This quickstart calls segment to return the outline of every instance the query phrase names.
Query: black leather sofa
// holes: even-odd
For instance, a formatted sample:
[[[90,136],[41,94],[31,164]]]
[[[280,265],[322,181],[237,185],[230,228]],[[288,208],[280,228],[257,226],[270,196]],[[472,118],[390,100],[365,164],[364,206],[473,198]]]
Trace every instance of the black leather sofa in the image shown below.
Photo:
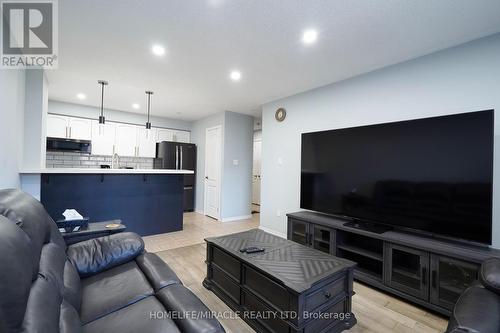
[[[447,333],[500,333],[500,259],[492,258],[483,262],[479,274],[479,281],[464,291],[455,305],[447,329]]]
[[[143,240],[135,233],[122,233],[90,240],[66,246],[54,222],[39,202],[30,196],[18,190],[0,190],[0,332],[79,333],[107,332],[134,333],[168,332],[209,333],[225,332],[222,326],[211,314],[207,307],[188,289],[181,282],[173,271],[157,255],[145,252]]]

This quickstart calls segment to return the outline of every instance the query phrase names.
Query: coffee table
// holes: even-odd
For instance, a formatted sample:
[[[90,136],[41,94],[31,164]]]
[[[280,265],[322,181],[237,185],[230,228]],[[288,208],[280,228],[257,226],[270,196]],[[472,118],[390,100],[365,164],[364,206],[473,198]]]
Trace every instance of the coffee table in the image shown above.
[[[258,229],[219,237],[207,238],[207,275],[203,283],[206,288],[212,291],[231,308],[257,332],[274,333],[313,333],[340,332],[355,325],[356,319],[351,311],[352,305],[351,300],[353,293],[353,270],[356,264],[351,261],[335,257],[270,234]],[[240,249],[252,246],[264,248],[265,252],[248,254],[240,252]]]

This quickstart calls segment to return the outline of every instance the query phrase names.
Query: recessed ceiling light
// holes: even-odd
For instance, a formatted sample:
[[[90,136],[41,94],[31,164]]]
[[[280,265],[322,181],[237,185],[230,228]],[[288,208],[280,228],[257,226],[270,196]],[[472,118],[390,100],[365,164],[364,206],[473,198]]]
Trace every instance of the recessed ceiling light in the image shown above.
[[[234,81],[238,81],[240,80],[242,75],[241,72],[235,70],[230,73],[230,78]]]
[[[140,109],[140,105],[137,103],[133,103],[132,106],[132,108],[136,109]]]
[[[159,45],[153,45],[152,50],[153,53],[158,56],[161,56],[165,54],[165,48],[163,46]]]
[[[86,99],[86,95],[82,93],[79,93],[75,96],[79,99],[82,100]]]
[[[310,44],[314,43],[317,39],[318,35],[317,31],[313,29],[308,29],[303,32],[302,41],[306,44]]]

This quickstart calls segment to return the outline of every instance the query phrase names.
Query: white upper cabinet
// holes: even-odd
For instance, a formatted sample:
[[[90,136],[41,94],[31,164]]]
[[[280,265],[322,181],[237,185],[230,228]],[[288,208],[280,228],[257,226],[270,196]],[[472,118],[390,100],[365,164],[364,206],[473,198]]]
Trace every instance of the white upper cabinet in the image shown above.
[[[91,120],[87,119],[79,118],[75,118],[69,117],[68,120],[69,138],[73,139],[84,140],[91,140],[91,136],[92,130]]]
[[[68,118],[69,117],[49,114],[47,116],[47,137],[62,138],[67,138],[68,136]]]
[[[157,130],[157,137],[156,141],[158,142],[167,141],[174,141],[173,136],[174,138],[174,131],[169,129],[165,129],[159,128]]]
[[[91,120],[81,118],[47,114],[47,137],[66,138],[76,139],[83,140],[91,140]]]
[[[116,124],[115,147],[115,152],[120,156],[136,156],[137,152],[137,138],[138,126],[134,125],[124,124],[118,123]]]
[[[178,142],[189,143],[190,141],[190,132],[186,131],[182,131],[176,130],[178,131],[174,131],[174,140],[172,141]]]
[[[115,143],[115,126],[116,124],[108,122],[104,124],[99,124],[97,120],[91,121],[92,125],[92,155],[113,155],[114,151]]]
[[[143,127],[139,127],[137,130],[137,144],[136,157],[147,157],[152,158],[156,157],[156,147],[157,129],[153,128],[149,130]]]

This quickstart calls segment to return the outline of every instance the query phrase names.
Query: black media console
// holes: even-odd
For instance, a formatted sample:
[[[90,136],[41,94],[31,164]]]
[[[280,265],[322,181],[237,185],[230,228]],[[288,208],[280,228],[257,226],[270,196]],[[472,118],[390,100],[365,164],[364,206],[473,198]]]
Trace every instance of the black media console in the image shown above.
[[[448,316],[461,293],[476,279],[481,262],[490,257],[500,257],[500,250],[440,240],[398,231],[388,231],[381,234],[347,226],[345,220],[318,213],[304,211],[288,214],[288,239],[333,255],[359,263],[353,275],[355,279]]]

